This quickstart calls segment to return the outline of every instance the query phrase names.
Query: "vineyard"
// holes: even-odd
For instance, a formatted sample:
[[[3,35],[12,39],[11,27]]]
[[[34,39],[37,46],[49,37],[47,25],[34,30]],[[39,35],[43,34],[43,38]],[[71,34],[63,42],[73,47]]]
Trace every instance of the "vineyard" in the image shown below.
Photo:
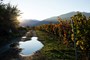
[[[75,58],[77,59],[79,56],[81,60],[89,60],[90,58],[90,17],[86,17],[86,16],[79,12],[77,12],[77,14],[71,17],[70,20],[62,20],[59,16],[57,19],[59,23],[55,24],[49,23],[51,24],[44,24],[40,26],[38,26],[37,25],[36,30],[38,30],[48,33],[48,34],[56,36],[58,40],[57,41],[61,43],[59,44],[63,43],[63,45],[64,45],[68,48],[74,48],[75,52]]]

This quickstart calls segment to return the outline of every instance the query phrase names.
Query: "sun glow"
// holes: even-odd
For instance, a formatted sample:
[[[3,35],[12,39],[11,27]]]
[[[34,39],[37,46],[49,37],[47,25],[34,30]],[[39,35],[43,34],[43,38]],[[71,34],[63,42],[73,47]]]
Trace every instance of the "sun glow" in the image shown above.
[[[19,17],[21,16],[17,17],[17,19],[20,23],[21,22],[23,21],[21,17]]]

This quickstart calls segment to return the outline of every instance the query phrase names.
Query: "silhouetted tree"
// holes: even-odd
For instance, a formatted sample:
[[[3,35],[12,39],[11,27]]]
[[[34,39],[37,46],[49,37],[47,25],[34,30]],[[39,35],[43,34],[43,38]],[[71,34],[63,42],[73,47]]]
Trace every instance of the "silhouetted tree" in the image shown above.
[[[0,5],[0,38],[2,38],[6,39],[7,41],[7,38],[11,37],[13,33],[17,32],[17,29],[19,25],[19,20],[18,22],[17,18],[20,14],[20,10],[17,9],[17,6],[13,6],[8,3],[9,4],[5,4],[1,2]],[[4,39],[2,39],[2,40],[3,40]]]

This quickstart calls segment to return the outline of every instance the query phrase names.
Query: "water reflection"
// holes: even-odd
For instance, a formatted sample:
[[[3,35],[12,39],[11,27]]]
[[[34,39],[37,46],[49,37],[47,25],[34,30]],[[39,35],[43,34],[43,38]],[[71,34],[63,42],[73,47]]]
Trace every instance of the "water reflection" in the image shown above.
[[[16,43],[12,43],[10,46],[9,50],[2,54],[0,54],[0,60],[20,60],[20,56],[30,56],[31,55],[42,48],[43,46],[43,45],[40,41],[36,40],[39,38],[35,37],[32,37],[31,40],[18,42]],[[21,58],[21,60],[22,60],[22,59]]]
[[[22,55],[31,55],[42,48],[43,46],[43,45],[40,41],[36,40],[39,38],[35,37],[32,37],[31,40],[22,42],[19,42],[20,46],[19,44],[20,48],[22,48],[23,49],[21,53],[19,54]]]
[[[20,39],[23,41],[27,39],[26,38],[28,37],[24,36]]]
[[[23,36],[22,39],[26,38],[26,36]]]

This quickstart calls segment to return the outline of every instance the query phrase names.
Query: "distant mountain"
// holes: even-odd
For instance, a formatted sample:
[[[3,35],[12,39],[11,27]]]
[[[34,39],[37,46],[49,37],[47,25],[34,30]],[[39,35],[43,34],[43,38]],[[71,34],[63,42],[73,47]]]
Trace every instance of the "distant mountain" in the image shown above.
[[[59,16],[55,16],[50,18],[45,19],[42,21],[41,21],[35,25],[49,24],[50,22],[55,23],[59,22],[58,21],[57,18],[60,17],[61,19],[65,19],[69,20],[70,18],[71,17],[76,14],[78,13],[76,12],[68,12],[70,13],[63,14]],[[87,17],[89,17],[90,15],[90,13],[84,12],[80,12],[83,14]]]
[[[76,14],[78,13],[76,12],[68,12],[70,13],[63,14],[58,17],[61,17],[63,19],[71,19],[69,18]],[[90,15],[90,13],[84,12],[80,12],[83,14],[87,17],[89,17]]]
[[[41,21],[33,19],[27,19],[29,20],[25,20],[20,23],[20,26],[30,26],[30,27],[34,26]]]
[[[70,18],[71,17],[76,14],[78,13],[76,12],[68,12],[70,13],[63,14],[61,15],[48,18],[41,21],[36,20],[32,19],[28,20],[25,20],[19,25],[24,26],[36,26],[44,24],[48,24],[53,23],[54,24],[58,22],[57,18],[60,17],[61,19],[65,19],[69,20]],[[84,12],[80,12],[83,14],[87,17],[89,17],[90,15],[90,13]]]
[[[57,21],[57,18],[60,17],[62,19],[71,19],[69,18],[76,14],[78,13],[76,12],[68,12],[70,13],[62,14],[62,15],[49,18],[48,18],[42,21],[46,21],[53,22]],[[89,17],[90,15],[90,13],[84,12],[80,12],[83,14],[87,17]]]

